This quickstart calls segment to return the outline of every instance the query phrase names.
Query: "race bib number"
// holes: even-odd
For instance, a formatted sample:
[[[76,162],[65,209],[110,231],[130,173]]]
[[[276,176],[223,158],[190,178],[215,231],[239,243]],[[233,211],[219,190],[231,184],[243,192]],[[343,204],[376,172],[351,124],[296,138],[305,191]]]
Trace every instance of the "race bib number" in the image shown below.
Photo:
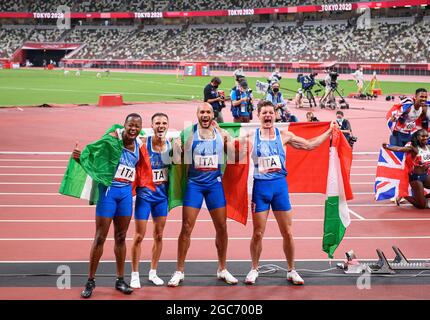
[[[218,168],[218,155],[210,155],[206,156],[196,155],[194,157],[194,164],[196,169],[199,170],[205,171],[206,170],[217,170]]]
[[[241,109],[241,113],[245,113],[247,110],[246,111],[246,106],[241,106],[240,111]]]
[[[265,173],[269,172],[280,171],[282,168],[280,159],[279,155],[272,155],[274,156],[264,157],[258,157],[258,169],[260,173]]]
[[[154,169],[152,170],[153,176],[153,182],[156,183],[163,183],[168,181],[168,169],[166,168],[162,168],[164,169]]]
[[[133,182],[135,179],[135,168],[129,167],[125,165],[119,164],[118,168],[115,175],[115,180],[126,181]]]

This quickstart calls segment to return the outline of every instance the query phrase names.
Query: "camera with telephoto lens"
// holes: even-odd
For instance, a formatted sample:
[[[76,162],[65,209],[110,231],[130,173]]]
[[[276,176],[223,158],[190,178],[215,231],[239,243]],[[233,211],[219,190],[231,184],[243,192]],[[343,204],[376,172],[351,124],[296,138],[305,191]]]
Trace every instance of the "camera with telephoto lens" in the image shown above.
[[[355,136],[353,136],[351,135],[348,142],[349,142],[350,146],[352,147],[355,142],[357,142],[358,138]]]
[[[329,70],[330,81],[330,85],[333,89],[337,88],[337,79],[339,75],[338,73],[332,70],[330,72]]]
[[[220,109],[222,109],[226,107],[225,102],[225,92],[222,90],[218,90],[218,95],[221,99],[221,101],[219,101]]]

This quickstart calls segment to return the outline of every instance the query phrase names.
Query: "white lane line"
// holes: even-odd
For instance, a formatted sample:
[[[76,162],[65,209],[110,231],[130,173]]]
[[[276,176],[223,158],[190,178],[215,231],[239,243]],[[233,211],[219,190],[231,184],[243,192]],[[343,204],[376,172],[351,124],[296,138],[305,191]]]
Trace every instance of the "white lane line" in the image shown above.
[[[2,168],[22,169],[57,169],[64,169],[67,167],[65,166],[0,166],[0,170]]]
[[[31,205],[33,204],[26,205],[13,204],[9,205],[0,205],[0,207],[7,208],[7,207],[14,208],[95,208],[95,206],[87,205]]]
[[[0,193],[0,196],[63,196],[62,194],[56,193]],[[294,196],[294,195],[301,196],[307,196],[312,195],[325,196],[324,194],[316,193],[292,193],[289,195]],[[353,192],[354,195],[374,195],[374,193],[372,192]]]
[[[362,237],[358,236],[359,237],[344,237],[344,240],[406,240],[415,239],[413,240],[426,239],[430,239],[430,236],[386,236],[370,237],[366,236]],[[0,238],[0,241],[92,241],[95,239],[92,237],[88,237],[84,238]],[[192,237],[191,240],[200,241],[211,241],[215,240],[215,237]],[[294,237],[295,240],[322,240],[322,237]],[[251,240],[251,237],[229,237],[229,241],[232,240],[240,241],[243,240]],[[264,237],[265,240],[283,240],[283,237]],[[178,241],[178,237],[167,237],[162,240],[169,241]],[[153,241],[152,237],[142,239],[145,241]],[[114,238],[105,238],[109,241],[114,241]],[[134,238],[126,238],[127,241],[132,241]]]
[[[0,159],[0,162],[68,162],[69,160],[60,159],[56,160],[52,159]]]
[[[87,205],[60,205],[26,204],[8,204],[6,205],[0,205],[0,207],[7,208],[7,207],[14,208],[95,208],[95,206]],[[394,204],[348,204],[348,207],[398,207]],[[303,205],[297,204],[293,204],[293,208],[296,207],[323,207],[326,205],[322,204],[310,204],[312,205],[307,204]],[[407,204],[405,205],[401,205],[404,206],[413,206],[408,204]]]
[[[0,185],[59,185],[62,183],[58,182],[0,182]]]
[[[354,151],[356,152],[353,152],[353,155],[379,155],[379,152],[368,151],[358,152]]]
[[[0,264],[13,264],[17,263],[30,264],[38,264],[53,263],[57,264],[76,263],[88,263],[88,260],[11,260],[6,260],[4,261],[0,261]],[[331,262],[344,261],[344,259],[333,259],[323,258],[321,259],[293,259],[297,262]],[[274,262],[285,261],[285,256],[281,256],[277,259],[262,259],[260,264],[264,264],[264,262]],[[218,260],[206,259],[207,260],[195,259],[187,259],[186,262],[195,262],[199,263],[210,262],[218,262]],[[251,260],[247,259],[228,259],[227,262],[251,262]],[[408,256],[408,260],[417,261],[430,260],[430,258],[409,258]],[[178,260],[172,260],[166,259],[164,260],[159,260],[159,262],[164,263],[176,263]],[[365,261],[378,261],[374,257],[370,258],[364,258],[360,257],[360,260]],[[100,263],[116,263],[116,260],[101,260]],[[141,260],[141,262],[147,263],[152,261],[150,260]],[[125,263],[130,263],[132,260],[126,260]]]
[[[27,173],[5,173],[7,174],[0,173],[0,176],[64,176],[64,174],[59,174],[43,173],[39,174]]]
[[[0,151],[0,155],[5,155],[9,154],[16,155],[24,155],[22,154],[31,155],[70,155],[71,153],[70,151],[66,152],[55,152],[35,151]],[[352,155],[379,155],[379,152],[368,151],[358,152],[354,151]]]
[[[8,166],[0,166],[0,169],[65,169],[68,167],[66,166],[14,166],[10,165]],[[376,166],[352,166],[351,169],[358,169],[369,168],[376,169]],[[360,174],[356,174],[354,175],[358,175]]]
[[[70,157],[71,153],[70,151],[66,152],[50,152],[32,151],[0,151],[0,155],[69,155]]]
[[[71,92],[82,93],[80,92],[93,93],[98,95],[107,94],[117,94],[117,92],[108,92],[100,90],[85,90],[79,89],[81,90],[68,89],[50,88],[46,88],[26,87],[28,88],[20,87],[15,87],[1,86],[0,89],[23,91],[28,92],[28,91],[51,92]],[[129,92],[121,91],[120,94],[133,95],[154,96],[158,96],[181,97],[190,97],[190,95],[178,94],[159,93],[141,92]]]
[[[0,193],[0,196],[36,196],[61,196],[61,194],[57,193]]]
[[[0,220],[0,223],[94,223],[95,219],[68,220],[64,219],[65,220],[39,219],[32,219],[28,220]],[[393,222],[400,221],[404,222],[405,221],[430,221],[430,218],[379,218],[374,219],[370,218],[356,219],[351,219],[351,221],[358,222],[375,222],[388,221]],[[293,219],[293,222],[323,222],[325,219]],[[211,223],[214,222],[210,219],[201,219],[196,221],[197,222]],[[167,223],[171,222],[174,223],[181,223],[182,220],[173,219],[169,220],[168,218]],[[267,222],[277,222],[276,219],[268,219]],[[235,221],[227,218],[227,222],[237,222]],[[252,222],[252,220],[248,218],[247,222]],[[153,223],[152,219],[147,221],[150,223]],[[134,218],[131,222],[135,222]]]
[[[350,213],[358,218],[358,219],[362,220],[366,220],[366,219],[355,212],[353,210],[349,209],[348,209]]]

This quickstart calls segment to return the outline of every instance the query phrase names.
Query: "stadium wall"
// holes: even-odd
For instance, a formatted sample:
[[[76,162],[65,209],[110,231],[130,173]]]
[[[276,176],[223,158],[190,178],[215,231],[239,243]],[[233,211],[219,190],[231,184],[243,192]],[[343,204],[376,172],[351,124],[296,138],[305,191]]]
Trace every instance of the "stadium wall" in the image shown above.
[[[362,66],[365,73],[372,73],[374,70],[383,75],[402,75],[425,76],[430,76],[430,64],[424,63],[379,63],[357,62],[338,62],[334,61],[330,62],[252,62],[230,61],[226,62],[220,61],[171,61],[137,60],[99,60],[77,59],[62,59],[62,66],[66,68],[85,68],[108,69],[145,69],[166,70],[182,69],[185,63],[189,62],[194,63],[203,63],[208,64],[211,70],[233,70],[242,67],[244,71],[267,72],[271,72],[275,67],[280,68],[280,72],[295,73],[304,73],[323,70],[328,67],[334,66],[339,73],[350,73],[356,70],[358,66]]]

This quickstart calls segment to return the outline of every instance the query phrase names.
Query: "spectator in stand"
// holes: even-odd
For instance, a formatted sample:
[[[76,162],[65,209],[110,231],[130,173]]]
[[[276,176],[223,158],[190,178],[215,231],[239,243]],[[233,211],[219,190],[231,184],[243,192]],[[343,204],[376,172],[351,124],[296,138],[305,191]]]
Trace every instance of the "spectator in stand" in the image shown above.
[[[222,93],[224,92],[218,90],[219,85],[222,83],[221,79],[218,77],[214,77],[208,85],[204,89],[204,102],[208,102],[212,106],[214,113],[214,120],[219,123],[223,123],[224,121],[222,113],[222,109],[225,107],[225,103],[226,97]]]

